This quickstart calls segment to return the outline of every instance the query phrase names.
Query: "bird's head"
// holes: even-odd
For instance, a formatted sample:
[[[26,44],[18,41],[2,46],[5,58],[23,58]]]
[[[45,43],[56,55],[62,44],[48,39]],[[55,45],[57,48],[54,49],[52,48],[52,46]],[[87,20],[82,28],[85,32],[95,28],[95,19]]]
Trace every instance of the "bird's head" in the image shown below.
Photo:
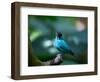
[[[62,33],[61,32],[57,32],[56,35],[59,39],[60,38],[62,37]]]

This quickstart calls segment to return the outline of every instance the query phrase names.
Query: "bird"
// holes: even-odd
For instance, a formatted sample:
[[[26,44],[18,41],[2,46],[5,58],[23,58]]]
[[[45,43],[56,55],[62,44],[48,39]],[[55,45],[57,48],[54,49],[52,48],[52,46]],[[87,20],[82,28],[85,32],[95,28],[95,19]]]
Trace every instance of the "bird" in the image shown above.
[[[74,54],[69,45],[68,42],[65,41],[63,37],[61,32],[57,32],[56,34],[56,38],[54,40],[53,44],[56,49],[62,54],[69,54],[73,56]]]

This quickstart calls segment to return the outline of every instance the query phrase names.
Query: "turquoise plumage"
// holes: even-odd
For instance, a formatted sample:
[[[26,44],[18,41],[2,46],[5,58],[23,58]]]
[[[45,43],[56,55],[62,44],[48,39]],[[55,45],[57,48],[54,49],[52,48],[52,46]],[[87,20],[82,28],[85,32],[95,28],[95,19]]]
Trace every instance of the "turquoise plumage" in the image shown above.
[[[61,33],[59,32],[57,32],[57,35],[55,39],[53,44],[55,48],[57,48],[59,52],[60,50],[60,53],[65,54],[69,54],[74,55],[74,54],[70,48],[70,47],[67,42],[65,42],[63,38]]]

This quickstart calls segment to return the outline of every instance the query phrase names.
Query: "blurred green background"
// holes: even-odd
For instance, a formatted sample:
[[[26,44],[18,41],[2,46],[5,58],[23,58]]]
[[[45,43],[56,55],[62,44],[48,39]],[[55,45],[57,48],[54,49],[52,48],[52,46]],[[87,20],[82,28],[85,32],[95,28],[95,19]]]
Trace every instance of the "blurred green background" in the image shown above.
[[[64,40],[68,42],[72,50],[75,54],[75,58],[69,56],[65,56],[64,60],[61,64],[61,65],[74,64],[87,64],[87,28],[81,31],[77,31],[76,26],[75,24],[77,20],[81,20],[80,19],[80,18],[76,17],[72,17],[56,16],[40,16],[32,15],[28,15],[28,31],[30,42],[31,40],[33,50],[35,54],[34,55],[40,60],[44,62],[45,61],[51,60],[52,59],[56,57],[56,55],[60,52],[55,48],[54,48],[53,44],[53,40],[54,40],[56,36],[56,32],[61,32],[63,34]],[[82,19],[85,19],[87,22],[87,18],[81,18]],[[29,63],[28,65],[30,65]],[[29,60],[30,62],[30,59]]]

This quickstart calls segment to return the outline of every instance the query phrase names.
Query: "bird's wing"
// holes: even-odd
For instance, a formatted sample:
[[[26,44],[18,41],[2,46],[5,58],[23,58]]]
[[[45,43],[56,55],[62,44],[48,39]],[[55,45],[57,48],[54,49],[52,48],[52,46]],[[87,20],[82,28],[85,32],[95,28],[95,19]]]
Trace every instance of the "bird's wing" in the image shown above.
[[[60,51],[61,50],[66,53],[66,52],[72,54],[73,55],[74,54],[67,43],[63,40],[62,42],[61,40],[59,47],[60,47]]]
[[[68,44],[63,40],[62,39],[59,43],[59,47],[63,49],[68,50],[70,48]]]

